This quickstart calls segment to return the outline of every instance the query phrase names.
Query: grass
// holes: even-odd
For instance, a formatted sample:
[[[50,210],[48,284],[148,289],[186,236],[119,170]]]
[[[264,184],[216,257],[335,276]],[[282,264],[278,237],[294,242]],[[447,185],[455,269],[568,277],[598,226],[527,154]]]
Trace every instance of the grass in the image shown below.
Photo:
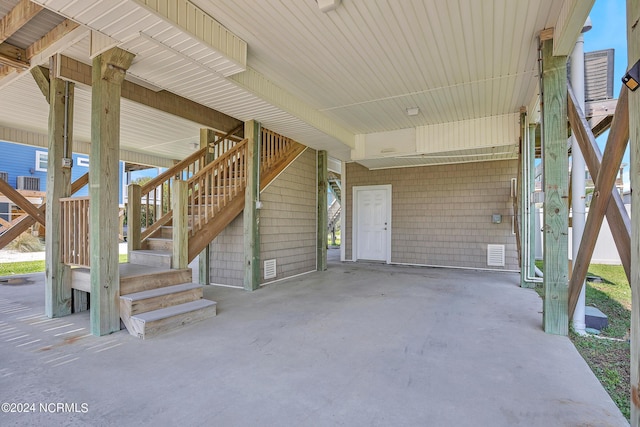
[[[45,260],[39,261],[25,261],[6,263],[0,263],[0,276],[7,276],[24,274],[41,272],[45,272]],[[119,263],[126,263],[128,259],[127,254],[119,254]]]
[[[630,346],[628,340],[628,333],[630,325],[631,307],[631,291],[623,267],[619,266],[592,264],[589,268],[588,275],[602,277],[602,282],[587,281],[586,290],[586,305],[596,307],[608,316],[609,326],[601,331],[600,336],[611,338],[614,340],[596,338],[591,336],[581,336],[572,331],[569,336],[576,348],[585,360],[625,417],[630,420]],[[544,298],[543,288],[539,285],[535,290]],[[538,267],[542,269],[542,263],[537,263]]]

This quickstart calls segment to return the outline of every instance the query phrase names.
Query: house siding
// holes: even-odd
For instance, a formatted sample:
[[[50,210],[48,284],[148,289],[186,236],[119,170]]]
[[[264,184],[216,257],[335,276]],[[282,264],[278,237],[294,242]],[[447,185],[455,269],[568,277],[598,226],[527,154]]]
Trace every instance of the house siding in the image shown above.
[[[264,268],[261,274],[261,282],[263,283],[315,270],[316,266],[317,182],[316,151],[311,149],[307,148],[285,171],[262,192],[260,197],[263,204],[260,220],[261,256],[261,265],[265,260],[276,259],[276,279],[264,280]]]
[[[500,161],[382,170],[369,170],[355,163],[346,164],[345,220],[344,239],[346,260],[352,259],[353,186],[392,184],[391,262],[441,266],[519,270],[515,235],[512,230],[513,204],[511,197],[511,179],[517,176],[517,160]],[[487,262],[487,244],[505,244],[505,267],[488,267]],[[492,224],[492,214],[502,214],[501,224]]]
[[[0,141],[0,153],[2,153],[0,160],[0,171],[7,172],[9,178],[8,182],[13,188],[17,188],[17,176],[26,176],[40,178],[40,191],[46,191],[47,177],[47,172],[45,167],[43,171],[36,163],[37,153],[48,153],[48,148],[36,147],[13,143]],[[81,154],[73,153],[72,156],[73,162],[73,166],[71,170],[71,181],[73,182],[89,171],[88,163],[90,157]],[[120,161],[118,173],[119,175],[119,204],[123,204],[124,166],[124,162]],[[85,186],[75,193],[74,197],[88,196],[88,186]]]
[[[316,202],[317,184],[316,151],[308,148],[265,189],[261,193],[260,198],[263,204],[260,214],[260,233],[261,283],[272,281],[315,270],[316,266]],[[242,287],[244,270],[243,235],[243,215],[239,215],[211,244],[211,283]],[[264,280],[264,260],[276,259],[276,278]]]

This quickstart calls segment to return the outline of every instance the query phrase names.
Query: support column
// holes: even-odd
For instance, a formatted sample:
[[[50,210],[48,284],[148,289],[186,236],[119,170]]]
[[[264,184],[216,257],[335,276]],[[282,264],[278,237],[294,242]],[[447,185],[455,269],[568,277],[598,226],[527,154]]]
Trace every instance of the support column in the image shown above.
[[[120,330],[119,305],[119,272],[118,231],[119,227],[118,206],[119,183],[118,178],[121,85],[134,55],[119,48],[113,48],[93,58],[92,81],[92,104],[90,184],[89,188],[90,202],[90,234],[89,239],[91,259],[91,296],[91,334],[100,336]]]
[[[50,102],[48,132],[49,143],[48,148],[47,180],[46,191],[46,241],[45,245],[46,261],[45,313],[49,317],[60,317],[72,313],[72,296],[70,267],[61,262],[62,256],[60,243],[62,238],[60,225],[61,217],[61,209],[60,198],[70,197],[71,185],[71,164],[63,164],[63,159],[72,159],[73,123],[73,106],[74,84],[52,76],[49,83],[49,98]],[[56,70],[53,65],[50,70]]]
[[[260,284],[260,215],[258,207],[260,185],[259,180],[260,155],[261,139],[261,127],[259,122],[252,120],[245,123],[244,136],[248,138],[247,163],[247,171],[245,197],[245,205],[243,213],[244,243],[244,289],[250,291],[258,289]]]
[[[321,150],[317,152],[317,183],[318,187],[317,204],[317,271],[323,271],[327,269],[327,242],[328,220],[327,189],[328,191],[328,156],[326,150]]]
[[[585,200],[585,160],[575,136],[572,134],[572,167],[571,174],[572,202],[572,266],[575,266],[585,226],[586,205]],[[579,108],[584,111],[585,84],[584,79],[584,36],[580,34],[571,55],[571,83]],[[574,331],[584,336],[586,327],[585,316],[585,300],[586,292],[584,280],[572,320]]]
[[[211,283],[210,278],[210,259],[211,255],[210,250],[211,246],[209,243],[202,252],[198,255],[199,269],[198,279],[200,285],[208,285]],[[200,131],[200,149],[206,147],[215,142],[215,133],[212,129],[202,128]],[[205,164],[208,164],[214,160],[214,155],[213,148],[210,148],[207,152],[205,158]]]
[[[172,189],[173,197],[171,201],[171,208],[173,212],[172,266],[173,269],[185,269],[188,265],[188,198],[188,185],[186,181],[178,180],[174,180]]]
[[[632,294],[630,359],[631,383],[631,407],[630,426],[635,427],[640,427],[640,91],[629,92],[629,130],[630,156],[630,177],[632,193],[631,208],[631,278],[630,283]],[[626,4],[627,18],[627,30],[628,62],[630,66],[640,59],[640,29],[637,25],[640,15],[640,3],[636,0],[627,0]]]
[[[544,267],[544,328],[547,333],[562,335],[568,335],[568,164],[567,135],[567,56],[553,56],[553,39],[542,40],[543,69],[542,74],[543,96],[543,137],[544,189],[545,193],[544,208],[544,245],[543,249]]]

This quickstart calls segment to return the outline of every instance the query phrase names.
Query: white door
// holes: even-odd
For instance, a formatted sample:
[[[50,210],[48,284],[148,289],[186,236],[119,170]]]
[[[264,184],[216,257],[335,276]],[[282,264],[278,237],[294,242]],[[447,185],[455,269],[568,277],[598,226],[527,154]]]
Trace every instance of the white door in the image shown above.
[[[355,236],[356,259],[381,261],[390,262],[390,225],[391,186],[371,186],[369,187],[354,187],[354,192],[356,203],[356,216],[354,225],[355,231]]]

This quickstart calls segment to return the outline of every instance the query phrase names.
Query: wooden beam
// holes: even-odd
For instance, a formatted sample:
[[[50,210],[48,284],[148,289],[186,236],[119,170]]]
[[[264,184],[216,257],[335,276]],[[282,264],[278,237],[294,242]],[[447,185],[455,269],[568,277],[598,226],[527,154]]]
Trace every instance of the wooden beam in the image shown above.
[[[19,71],[23,71],[29,69],[30,65],[29,61],[28,61],[25,49],[9,44],[5,42],[5,43],[0,44],[0,64],[11,67],[15,68]]]
[[[122,84],[121,96],[130,100],[200,124],[205,127],[220,130],[224,132],[242,125],[242,121],[210,108],[164,90],[156,92],[125,80]],[[87,65],[69,57],[62,56],[60,63],[60,77],[89,86],[91,85],[91,66]],[[242,138],[242,130],[238,134]]]
[[[40,212],[39,208],[35,206],[30,202],[21,194],[17,190],[12,187],[4,180],[0,180],[0,193],[8,197],[12,202],[18,206],[29,215],[33,217],[37,222],[44,226],[45,224],[45,216]]]
[[[10,74],[15,71],[17,71],[12,67],[0,64],[0,79]]]
[[[567,83],[566,56],[553,56],[553,40],[542,41],[542,82],[544,90],[543,94],[544,172],[544,246],[543,253],[545,272],[543,280],[544,292],[544,328],[547,333],[562,335],[567,335],[569,321],[567,305],[568,289],[568,161],[567,134]]]
[[[30,71],[40,90],[45,97],[48,103],[50,103],[50,83],[49,70],[46,68],[40,66],[36,66],[30,70]]]
[[[62,214],[60,200],[71,195],[71,167],[63,167],[63,158],[72,158],[74,84],[54,77],[50,82],[50,98],[48,130],[49,141],[48,150],[46,212],[47,223],[53,225],[46,228],[45,250],[46,258],[45,291],[45,314],[49,317],[59,317],[71,314],[72,307],[71,272],[69,267],[62,262],[62,251],[61,242],[63,238],[60,226]]]
[[[317,271],[325,271],[327,268],[327,242],[328,220],[328,202],[327,198],[328,184],[328,155],[326,150],[321,150],[317,152],[317,262]]]
[[[606,215],[621,261],[630,284],[631,266],[631,251],[630,242],[631,226],[629,217],[619,192],[614,188],[611,192],[611,200],[607,206]],[[597,177],[599,174],[602,160],[602,156],[594,134],[589,131],[589,125],[581,111],[575,107],[575,99],[571,90],[569,90],[569,120],[573,131],[585,159],[586,164],[592,177]],[[628,112],[622,112],[619,114],[628,114]],[[620,97],[625,96],[621,94]]]
[[[629,135],[629,116],[627,112],[628,95],[624,87],[618,102],[618,113],[614,117],[613,124],[609,134],[600,169],[595,180],[595,188],[577,257],[574,261],[573,270],[569,288],[569,308],[570,316],[575,308],[579,295],[581,286],[585,279],[598,236],[611,195],[612,191],[616,191],[614,186],[627,143]]]
[[[210,279],[211,271],[210,273],[211,261],[210,259],[211,255],[210,248],[212,247],[208,243],[199,255],[198,262],[198,280],[200,285],[208,285],[211,283]],[[208,164],[214,160],[214,148],[209,146],[216,141],[216,134],[212,129],[202,128],[200,131],[200,140],[199,138],[200,148],[209,147],[205,156],[205,164]]]
[[[34,3],[29,0],[20,0],[18,4],[11,9],[0,21],[0,43],[5,41],[21,28],[41,11],[43,7]]]
[[[252,120],[245,123],[245,134],[248,138],[247,163],[246,170],[247,170],[243,224],[244,232],[244,289],[249,291],[258,290],[260,283],[260,229],[259,225],[260,221],[260,212],[257,206],[259,195],[259,174],[260,162],[261,134],[260,123]]]
[[[640,190],[640,138],[640,91],[629,93],[630,176],[632,192],[631,197],[631,223],[633,224],[631,238],[631,278],[630,283],[632,295],[630,345],[630,371],[631,405],[630,423],[631,427],[640,427]],[[626,0],[627,24],[627,44],[629,65],[635,64],[640,58],[640,27],[638,23],[640,19],[640,3],[636,0]]]
[[[41,53],[55,43],[59,41],[65,36],[80,26],[79,24],[73,21],[66,19],[45,35],[26,48],[26,58],[30,60],[35,56]]]
[[[91,147],[90,183],[90,230],[89,234],[91,261],[91,269],[90,273],[91,289],[90,299],[91,303],[90,317],[91,333],[95,335],[104,335],[120,330],[119,301],[119,264],[118,241],[119,220],[118,215],[118,157],[120,141],[120,93],[125,74],[133,59],[134,55],[118,48],[113,48],[93,58],[92,94]]]
[[[178,180],[174,180],[172,191],[173,196],[171,200],[171,207],[174,214],[172,221],[173,228],[172,245],[172,269],[185,269],[188,265],[188,239],[189,235],[188,228],[188,185],[186,181]]]

